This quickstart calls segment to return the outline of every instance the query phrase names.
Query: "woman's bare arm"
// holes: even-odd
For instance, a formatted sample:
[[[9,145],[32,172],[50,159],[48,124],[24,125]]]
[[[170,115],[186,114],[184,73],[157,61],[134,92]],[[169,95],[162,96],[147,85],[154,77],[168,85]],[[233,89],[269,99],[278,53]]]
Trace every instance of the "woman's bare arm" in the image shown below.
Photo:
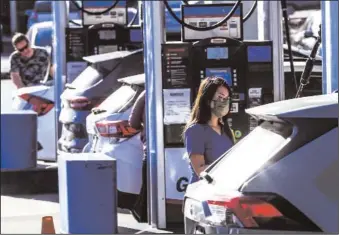
[[[205,164],[204,156],[199,154],[191,154],[190,158],[191,164],[196,174],[199,176],[201,172],[202,172],[209,166]]]

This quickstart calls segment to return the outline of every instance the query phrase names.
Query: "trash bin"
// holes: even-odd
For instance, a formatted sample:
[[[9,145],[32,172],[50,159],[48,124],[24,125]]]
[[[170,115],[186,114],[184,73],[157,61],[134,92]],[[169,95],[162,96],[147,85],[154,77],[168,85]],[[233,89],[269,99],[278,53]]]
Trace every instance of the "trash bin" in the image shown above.
[[[104,154],[96,153],[62,153],[58,158],[59,195],[60,213],[60,232],[63,234],[117,234],[117,197],[116,160]]]
[[[37,114],[32,111],[11,111],[13,112],[1,113],[1,170],[22,170],[31,168],[35,168],[37,165]]]

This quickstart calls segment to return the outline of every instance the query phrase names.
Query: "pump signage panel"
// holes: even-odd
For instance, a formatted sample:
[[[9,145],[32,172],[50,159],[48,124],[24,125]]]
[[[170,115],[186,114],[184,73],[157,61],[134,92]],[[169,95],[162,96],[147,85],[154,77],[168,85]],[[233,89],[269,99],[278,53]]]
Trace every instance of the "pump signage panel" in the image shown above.
[[[189,60],[190,48],[188,44],[167,44],[163,46],[163,86],[165,88],[189,88],[188,69],[189,71]]]
[[[88,55],[87,44],[87,29],[79,28],[66,28],[66,59],[67,63],[66,68],[66,83],[70,83],[87,67],[87,63],[81,58]]]
[[[83,25],[86,26],[98,24],[103,23],[113,23],[117,24],[126,25],[127,23],[127,18],[126,1],[119,1],[115,7],[109,11],[103,14],[99,15],[91,15],[87,13],[83,12]],[[83,0],[82,5],[84,9],[90,12],[100,12],[105,11],[105,10],[113,5],[115,1],[91,1]]]
[[[182,20],[186,23],[195,27],[199,27],[203,28],[212,26],[221,21],[229,13],[235,4],[211,4],[209,5],[182,5]],[[198,31],[190,29],[182,25],[182,41],[195,41],[207,38],[214,37],[227,37],[236,39],[241,40],[243,39],[243,34],[242,5],[241,3],[230,19],[223,25],[214,29],[206,31]]]

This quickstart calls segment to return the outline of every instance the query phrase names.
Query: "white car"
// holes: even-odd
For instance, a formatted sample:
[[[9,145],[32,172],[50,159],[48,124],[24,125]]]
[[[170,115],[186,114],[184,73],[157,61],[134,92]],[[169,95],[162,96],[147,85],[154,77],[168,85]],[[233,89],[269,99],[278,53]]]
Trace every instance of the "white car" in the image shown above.
[[[211,165],[206,171],[201,174],[201,180],[188,186],[186,192],[184,206],[185,234],[248,234],[252,233],[261,234],[280,234],[291,233],[295,234],[324,233],[331,233],[338,234],[338,169],[338,93],[293,99],[272,103],[247,110],[247,113],[262,123]]]
[[[38,127],[37,131],[38,145],[38,149],[37,160],[56,161],[56,153],[55,122],[54,94],[53,86],[51,81],[47,81],[41,85],[35,86],[22,88],[15,91],[12,107],[13,110],[32,110],[36,112],[38,116]]]
[[[38,152],[37,159],[47,161],[56,161],[57,154],[56,150],[55,125],[54,89],[53,80],[46,74],[45,80],[39,85],[30,87],[26,87],[16,90],[13,95],[13,99],[12,110],[32,110],[38,113]],[[53,22],[49,21],[50,22],[43,22],[34,24],[28,31],[27,35],[32,47],[45,48],[51,56],[52,47],[52,40]],[[71,27],[78,27],[76,24]],[[81,24],[81,21],[76,22]]]
[[[143,151],[139,133],[133,129],[129,127],[128,120],[133,105],[140,93],[144,90],[145,74],[140,74],[117,80],[123,85],[114,92],[103,102],[97,107],[92,110],[91,114],[86,117],[86,126],[89,139],[88,144],[84,147],[83,152],[100,152],[117,159],[117,168],[118,180],[117,184],[119,200],[118,201],[120,208],[132,209],[139,194],[142,182],[141,177]]]

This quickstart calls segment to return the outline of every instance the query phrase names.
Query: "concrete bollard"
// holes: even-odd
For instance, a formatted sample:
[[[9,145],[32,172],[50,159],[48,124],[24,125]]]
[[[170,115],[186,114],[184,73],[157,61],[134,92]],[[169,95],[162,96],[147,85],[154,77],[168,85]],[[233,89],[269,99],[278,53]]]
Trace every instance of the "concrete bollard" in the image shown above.
[[[35,168],[37,165],[37,114],[32,111],[11,111],[13,112],[1,113],[1,170],[13,170],[11,171],[20,170]]]
[[[82,153],[74,154],[64,153],[58,157],[59,196],[60,212],[60,229],[61,233],[66,234],[114,234],[118,232],[117,219],[117,191],[116,160],[104,154],[94,153]]]

